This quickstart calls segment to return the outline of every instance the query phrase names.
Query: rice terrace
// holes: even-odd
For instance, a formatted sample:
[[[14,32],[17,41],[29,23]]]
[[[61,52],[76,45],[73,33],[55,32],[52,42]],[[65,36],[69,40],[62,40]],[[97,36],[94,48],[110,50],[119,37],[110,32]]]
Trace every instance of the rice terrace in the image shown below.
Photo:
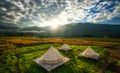
[[[41,56],[52,46],[58,49],[65,43],[69,45],[70,48],[72,48],[72,50],[67,52],[61,51],[60,52],[62,55],[67,57],[71,60],[67,62],[61,66],[51,71],[53,73],[100,73],[104,72],[105,73],[114,73],[112,72],[119,73],[120,71],[119,69],[120,65],[120,54],[119,56],[120,50],[119,51],[120,45],[120,39],[104,38],[65,38],[48,38],[30,37],[26,37],[28,36],[21,37],[18,36],[14,37],[0,37],[0,60],[0,73],[47,73],[47,71],[34,62],[33,59],[37,58]],[[89,59],[89,58],[80,57],[79,54],[85,50],[85,49],[90,46],[100,55],[100,56],[98,60]]]

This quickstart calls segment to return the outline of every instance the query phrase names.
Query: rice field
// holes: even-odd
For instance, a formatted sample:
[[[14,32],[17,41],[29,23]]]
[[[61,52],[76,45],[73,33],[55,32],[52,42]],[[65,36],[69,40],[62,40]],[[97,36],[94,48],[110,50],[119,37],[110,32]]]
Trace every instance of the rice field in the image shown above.
[[[108,42],[102,41],[104,42],[98,41],[97,40],[97,44],[95,43],[96,41],[91,41],[80,39],[68,39],[50,38],[29,38],[22,38],[18,37],[14,38],[10,38],[8,37],[4,39],[3,36],[0,40],[0,73],[48,73],[47,71],[38,65],[32,60],[39,57],[40,57],[52,46],[58,49],[62,46],[63,43],[67,43],[73,50],[72,50],[67,53],[63,51],[59,51],[62,55],[67,57],[70,58],[70,61],[55,69],[50,72],[51,73],[99,73],[103,71],[104,70],[104,73],[112,73],[116,71],[119,73],[119,69],[116,69],[120,67],[120,59],[115,57],[113,54],[109,53],[109,49],[111,49],[112,48],[108,48],[110,46],[114,47],[114,45],[117,45],[118,48],[120,44],[118,43],[119,41],[112,43],[112,41],[107,43]],[[100,59],[99,57],[98,61],[90,59],[85,58],[83,57],[79,57],[78,55],[85,50],[85,49],[90,46],[99,54],[100,54]],[[25,42],[27,40],[28,43],[28,40],[33,41],[38,41],[34,43],[21,44],[23,43],[21,42]],[[104,67],[104,66],[109,59],[109,65],[105,70]],[[13,41],[14,39],[17,40],[17,39],[21,39],[23,41],[17,41],[17,43],[16,45],[16,41]],[[9,41],[6,40],[13,40],[11,41],[13,42]],[[103,45],[107,46],[109,46],[107,47],[105,47]],[[25,39],[25,41],[23,40],[24,39]]]

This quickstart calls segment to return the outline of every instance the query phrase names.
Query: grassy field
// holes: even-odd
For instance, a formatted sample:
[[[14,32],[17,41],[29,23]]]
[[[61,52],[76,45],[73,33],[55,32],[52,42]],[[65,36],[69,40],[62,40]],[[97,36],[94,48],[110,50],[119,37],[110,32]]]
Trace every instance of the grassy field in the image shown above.
[[[110,50],[119,50],[120,44],[120,39],[116,39],[108,38],[107,39],[103,38],[70,38],[67,39],[63,38],[47,38],[29,37],[21,37],[17,36],[19,37],[0,37],[0,73],[46,73],[48,72],[34,62],[33,59],[40,57],[47,51],[49,47],[53,46],[57,49],[61,47],[63,43],[67,43],[73,50],[67,53],[63,51],[60,51],[61,54],[71,59],[70,60],[70,61],[59,67],[51,71],[50,73],[100,73],[103,69],[104,71],[104,73],[110,73],[117,72],[119,73],[119,69],[116,69],[120,67],[120,58],[119,58],[114,54],[108,51]],[[100,54],[100,56],[99,61],[97,61],[80,57],[77,55],[79,54],[85,50],[85,49],[90,46],[96,51],[96,52]],[[104,69],[106,62],[110,63],[109,64],[108,67]],[[116,51],[118,52],[120,51]]]

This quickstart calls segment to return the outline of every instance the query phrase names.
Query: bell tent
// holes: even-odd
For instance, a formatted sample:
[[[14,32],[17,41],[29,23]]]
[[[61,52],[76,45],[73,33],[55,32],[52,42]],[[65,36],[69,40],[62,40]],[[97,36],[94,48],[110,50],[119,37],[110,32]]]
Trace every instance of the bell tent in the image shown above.
[[[68,50],[72,50],[71,49],[67,44],[63,44],[61,48],[59,49],[62,50],[63,50],[67,52]]]
[[[55,68],[63,64],[69,60],[68,58],[64,57],[60,54],[58,50],[53,47],[50,47],[44,55],[39,58],[33,60],[35,61],[35,62],[44,68],[48,71],[50,71]]]
[[[79,56],[82,56],[87,58],[96,59],[97,60],[99,56],[99,54],[94,51],[91,47],[88,47],[85,51],[80,54]]]

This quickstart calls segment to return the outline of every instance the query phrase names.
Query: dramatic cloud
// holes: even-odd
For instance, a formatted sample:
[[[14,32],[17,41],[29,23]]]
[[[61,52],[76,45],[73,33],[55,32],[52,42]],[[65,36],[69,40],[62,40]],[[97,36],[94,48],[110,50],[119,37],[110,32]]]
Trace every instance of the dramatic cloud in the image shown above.
[[[106,20],[110,20],[114,18],[115,17],[120,17],[120,3],[116,1],[112,2],[113,1],[103,1],[105,2],[101,2],[97,5],[96,6],[95,8],[92,8],[96,11],[91,12],[91,16],[90,14],[87,19],[89,23],[90,22],[101,22]]]
[[[0,21],[1,23],[10,24],[14,24],[18,26],[41,26],[39,27],[53,25],[57,24],[61,25],[77,21],[80,22],[80,21],[85,22],[100,22],[106,20],[110,20],[115,17],[117,16],[118,18],[120,15],[120,3],[117,1],[103,1],[103,2],[100,0],[0,0]]]

